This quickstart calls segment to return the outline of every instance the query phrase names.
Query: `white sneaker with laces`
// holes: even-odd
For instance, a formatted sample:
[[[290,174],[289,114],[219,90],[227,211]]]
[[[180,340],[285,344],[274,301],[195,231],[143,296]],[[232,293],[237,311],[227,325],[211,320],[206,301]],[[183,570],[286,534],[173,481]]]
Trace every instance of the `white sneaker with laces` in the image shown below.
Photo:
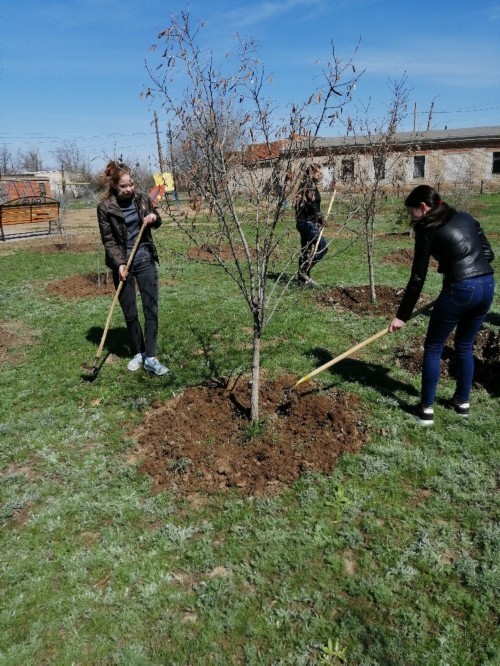
[[[159,376],[164,375],[169,372],[168,368],[160,363],[156,357],[146,357],[144,360],[144,369],[149,372],[153,373]]]
[[[144,355],[141,353],[137,353],[129,362],[127,366],[127,369],[132,372],[134,372],[138,370],[142,367],[144,359]]]

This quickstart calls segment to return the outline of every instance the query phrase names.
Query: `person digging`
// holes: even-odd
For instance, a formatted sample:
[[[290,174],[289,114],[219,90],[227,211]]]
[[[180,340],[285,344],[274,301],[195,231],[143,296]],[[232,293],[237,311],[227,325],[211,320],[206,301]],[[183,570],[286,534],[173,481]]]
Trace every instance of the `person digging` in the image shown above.
[[[321,213],[321,197],[318,186],[322,178],[322,170],[321,165],[314,163],[307,167],[297,192],[295,203],[296,228],[300,235],[301,249],[299,259],[299,266],[297,278],[299,283],[306,285],[316,285],[311,276],[311,270],[325,255],[328,250],[326,241],[322,234],[326,222]]]

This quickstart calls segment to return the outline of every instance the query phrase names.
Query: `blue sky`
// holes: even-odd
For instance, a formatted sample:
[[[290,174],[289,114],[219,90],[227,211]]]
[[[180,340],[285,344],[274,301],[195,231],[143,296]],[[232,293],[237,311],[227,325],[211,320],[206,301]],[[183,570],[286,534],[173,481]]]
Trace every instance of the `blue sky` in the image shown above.
[[[272,96],[283,106],[294,99],[302,99],[318,72],[315,61],[328,55],[332,40],[338,56],[347,58],[361,38],[356,64],[358,70],[366,69],[357,89],[357,99],[365,104],[371,97],[375,108],[388,100],[387,79],[398,80],[406,73],[412,111],[416,103],[419,123],[425,129],[430,105],[434,101],[432,129],[500,125],[500,1],[438,0],[409,3],[398,0],[192,0],[189,4],[173,0],[7,0],[0,11],[0,147],[5,146],[12,152],[38,147],[46,167],[57,167],[52,151],[66,142],[75,142],[98,170],[110,156],[119,155],[150,161],[153,171],[157,160],[156,136],[152,122],[154,108],[139,95],[149,83],[144,61],[154,58],[148,49],[157,42],[157,33],[168,25],[169,12],[189,11],[192,20],[206,20],[203,40],[216,57],[231,46],[233,33],[256,38],[267,73],[273,74]],[[413,128],[412,114],[403,130]]]

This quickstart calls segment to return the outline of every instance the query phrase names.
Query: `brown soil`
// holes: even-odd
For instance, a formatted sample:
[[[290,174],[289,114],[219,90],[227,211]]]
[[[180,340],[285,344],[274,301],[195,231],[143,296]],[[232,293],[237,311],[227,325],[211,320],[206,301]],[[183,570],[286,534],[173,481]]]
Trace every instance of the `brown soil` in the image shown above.
[[[0,363],[6,361],[11,355],[11,350],[17,346],[18,342],[17,337],[7,324],[4,323],[0,325]]]
[[[228,244],[209,246],[211,245],[204,244],[204,245],[191,248],[186,252],[187,256],[191,259],[213,263],[218,263],[218,258],[223,261],[234,261],[234,257],[231,248]],[[237,248],[238,257],[244,260],[245,256],[243,248]]]
[[[135,434],[136,444],[133,458],[141,461],[140,470],[152,476],[154,490],[171,490],[215,492],[232,488],[245,495],[276,493],[306,472],[331,473],[342,453],[358,451],[368,439],[361,417],[361,404],[358,396],[345,394],[335,390],[319,391],[310,385],[291,390],[297,378],[286,376],[272,382],[263,382],[260,401],[262,431],[251,437],[249,431],[250,388],[248,381],[231,388],[213,385],[190,388],[173,400],[153,406],[142,425]]]
[[[483,388],[493,395],[497,395],[499,390],[498,383],[498,378],[500,374],[500,334],[491,329],[484,328],[478,334],[475,341],[474,350],[475,363],[474,386]],[[422,371],[423,355],[423,339],[418,344],[411,340],[405,345],[395,349],[395,363],[410,372],[418,374]],[[440,373],[441,378],[456,378],[456,365],[454,355],[454,336],[452,336],[443,350]]]
[[[104,253],[100,239],[91,240],[77,237],[69,237],[66,241],[59,236],[58,235],[57,240],[53,239],[49,242],[40,242],[31,246],[30,250],[37,253],[50,254],[54,254],[62,252],[74,253],[78,253],[102,251],[103,259],[104,257]]]
[[[26,328],[20,330],[16,321],[4,321],[0,323],[0,363],[7,362],[13,364],[17,364],[23,362],[23,348],[29,345],[37,344],[37,332]]]
[[[413,261],[413,250],[406,249],[402,249],[384,256],[384,262],[398,265],[411,266]]]
[[[384,257],[384,262],[389,263],[400,265],[411,266],[413,262],[413,258],[414,254],[413,250],[405,249],[401,249],[397,251],[389,254]],[[431,258],[429,264],[430,267],[437,267],[438,263],[435,259]]]
[[[360,314],[381,315],[389,317],[394,316],[403,294],[404,289],[395,289],[390,287],[376,286],[376,293],[377,299],[375,303],[370,302],[370,290],[369,286],[361,286],[359,287],[336,287],[319,293],[316,297],[317,302],[322,305],[335,307],[340,310],[344,310]]]
[[[98,275],[96,272],[85,275],[69,276],[65,278],[51,282],[47,285],[46,290],[50,293],[72,300],[76,300],[80,298],[90,297],[114,294],[115,290],[111,276],[105,273]]]

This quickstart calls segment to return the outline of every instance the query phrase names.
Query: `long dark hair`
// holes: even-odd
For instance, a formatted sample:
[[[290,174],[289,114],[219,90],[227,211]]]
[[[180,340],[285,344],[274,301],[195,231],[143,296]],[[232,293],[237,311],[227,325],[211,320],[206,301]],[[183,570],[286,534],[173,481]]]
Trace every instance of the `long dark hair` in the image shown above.
[[[430,228],[440,226],[449,221],[456,211],[445,202],[441,198],[440,194],[435,189],[428,185],[419,185],[405,198],[405,207],[417,208],[423,202],[432,209],[420,220],[412,223],[413,228],[421,225]]]

